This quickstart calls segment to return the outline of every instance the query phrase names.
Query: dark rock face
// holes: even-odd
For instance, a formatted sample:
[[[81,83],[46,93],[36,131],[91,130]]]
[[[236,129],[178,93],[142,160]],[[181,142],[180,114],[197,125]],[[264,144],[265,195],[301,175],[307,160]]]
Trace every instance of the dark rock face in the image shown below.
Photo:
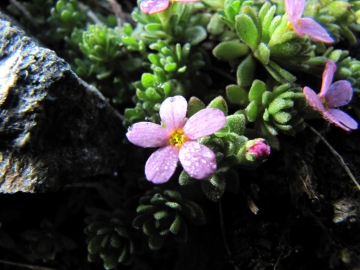
[[[18,191],[29,192],[41,192],[57,189],[80,178],[115,172],[120,159],[121,143],[124,132],[121,122],[121,117],[106,101],[98,90],[86,84],[71,71],[69,65],[52,51],[38,46],[20,30],[6,21],[0,19],[0,192],[7,193],[13,193]]]

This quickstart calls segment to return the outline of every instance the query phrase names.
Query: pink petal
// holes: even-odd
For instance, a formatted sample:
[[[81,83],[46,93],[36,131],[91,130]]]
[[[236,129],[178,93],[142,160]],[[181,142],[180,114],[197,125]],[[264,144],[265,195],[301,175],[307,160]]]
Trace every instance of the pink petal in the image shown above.
[[[344,80],[340,80],[331,85],[325,95],[325,100],[328,107],[331,108],[337,107],[345,105],[349,103],[351,99],[353,94],[353,90],[350,83],[348,81]]]
[[[194,140],[204,136],[210,135],[216,132],[222,128],[226,122],[226,118],[224,114],[221,110],[213,108],[208,108],[201,110],[189,118],[184,127],[184,132],[190,140]]]
[[[322,83],[321,90],[319,94],[320,97],[324,99],[327,94],[327,90],[328,92],[331,83],[333,79],[333,76],[336,71],[337,68],[335,63],[332,61],[328,61],[325,66],[325,68],[322,77]]]
[[[196,179],[204,179],[210,176],[216,172],[217,165],[216,164],[216,159],[215,155],[212,150],[205,146],[195,141],[191,141],[185,143],[181,148],[179,154],[179,158],[182,165],[185,171],[192,177]]]
[[[167,130],[163,128],[159,125],[151,122],[140,122],[131,126],[126,134],[127,137],[130,142],[138,146],[146,148],[149,147],[158,147],[170,144],[169,143],[169,134]]]
[[[168,8],[169,2],[169,0],[142,0],[140,4],[140,9],[146,14],[154,14],[162,11]]]
[[[285,4],[286,12],[289,16],[289,21],[295,20],[299,19],[302,15],[305,7],[305,0],[285,0]]]
[[[159,113],[162,120],[168,130],[171,131],[178,128],[182,128],[184,126],[187,109],[187,103],[184,97],[180,96],[173,96],[175,97],[170,97],[164,100],[164,101],[161,105]]]
[[[166,146],[159,149],[152,154],[147,161],[145,166],[145,170],[146,178],[156,184],[158,184],[166,182],[170,179],[174,172],[177,166],[178,158],[178,148],[171,146]]]
[[[351,117],[349,115],[338,109],[328,109],[324,114],[324,118],[333,123],[339,127],[347,131],[349,131],[352,129],[357,129],[358,127],[358,125],[356,121]]]
[[[328,33],[326,29],[324,28],[312,18],[300,18],[302,19],[298,19],[297,23],[293,25],[295,31],[298,35],[302,37],[306,35],[313,41],[316,42],[333,43],[334,41]]]
[[[305,87],[303,88],[303,92],[305,96],[305,97],[308,102],[313,108],[314,109],[318,111],[323,112],[325,111],[325,109],[319,96],[317,96],[315,92],[310,88],[309,87]]]

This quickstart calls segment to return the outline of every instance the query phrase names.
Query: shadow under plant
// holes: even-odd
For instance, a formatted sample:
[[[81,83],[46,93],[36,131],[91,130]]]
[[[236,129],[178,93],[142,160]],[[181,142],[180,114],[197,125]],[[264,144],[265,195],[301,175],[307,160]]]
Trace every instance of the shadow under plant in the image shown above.
[[[22,269],[28,267],[43,269],[354,269],[360,266],[359,201],[360,136],[357,123],[360,116],[358,41],[360,8],[360,1],[253,1],[231,0],[175,1],[167,0],[118,1],[35,0],[31,1],[1,1],[0,11],[17,19],[28,35],[33,36],[68,62],[76,75],[99,90],[109,105],[121,114],[108,120],[106,114],[99,124],[103,133],[98,142],[79,136],[61,137],[63,145],[84,145],[87,150],[89,141],[101,150],[104,144],[110,148],[96,163],[113,164],[116,157],[120,157],[112,173],[87,164],[92,175],[72,169],[70,180],[62,181],[57,191],[42,189],[42,193],[0,194],[0,262],[4,269]],[[2,125],[0,136],[1,153],[7,153],[10,122],[7,118],[12,112],[8,108],[10,95],[3,94],[0,101]],[[17,154],[27,151],[32,155],[42,151],[31,143],[37,137],[33,134],[28,146],[15,148]],[[119,131],[117,149],[108,145],[109,130]],[[10,38],[2,43],[1,52],[5,59]],[[62,162],[72,161],[76,157],[69,155]],[[83,114],[84,121],[89,121],[91,113]],[[112,160],[105,159],[108,151],[112,153]],[[8,170],[2,170],[3,177],[10,175]],[[64,103],[62,110],[72,112]],[[70,134],[76,130],[65,125]],[[82,126],[82,119],[72,121]],[[28,101],[19,93],[19,100]]]

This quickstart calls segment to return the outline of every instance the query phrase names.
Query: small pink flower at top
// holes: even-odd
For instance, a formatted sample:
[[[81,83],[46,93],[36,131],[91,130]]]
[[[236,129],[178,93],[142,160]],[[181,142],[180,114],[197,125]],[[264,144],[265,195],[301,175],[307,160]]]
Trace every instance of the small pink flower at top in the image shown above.
[[[306,0],[285,0],[285,4],[286,12],[288,15],[288,19],[292,26],[295,32],[301,37],[308,36],[310,40],[316,42],[333,43],[334,39],[329,35],[325,28],[324,28],[312,18],[308,17],[302,18],[301,17],[304,11]]]
[[[358,128],[357,122],[347,114],[340,110],[334,108],[345,105],[349,103],[351,99],[353,94],[353,90],[350,83],[345,80],[341,80],[336,82],[332,84],[333,76],[336,71],[336,64],[332,61],[328,61],[325,67],[322,78],[322,84],[320,93],[317,95],[313,90],[308,87],[303,87],[303,92],[308,102],[313,108],[321,113],[326,120],[330,122],[347,131]]]
[[[217,168],[215,155],[212,150],[195,140],[214,133],[221,129],[226,122],[226,118],[224,114],[221,110],[213,108],[208,108],[201,110],[195,114],[186,121],[187,103],[184,97],[180,96],[175,96],[166,99],[161,105],[159,113],[164,126],[166,127],[150,122],[140,122],[135,124],[130,127],[126,135],[130,142],[141,147],[161,147],[153,153],[146,162],[145,169],[146,178],[156,184],[167,182],[173,174],[179,160],[187,173],[192,177],[198,179],[204,179],[215,173]]]
[[[146,14],[153,14],[158,13],[167,9],[169,5],[170,1],[175,2],[198,2],[201,0],[142,0],[140,4],[140,9]]]

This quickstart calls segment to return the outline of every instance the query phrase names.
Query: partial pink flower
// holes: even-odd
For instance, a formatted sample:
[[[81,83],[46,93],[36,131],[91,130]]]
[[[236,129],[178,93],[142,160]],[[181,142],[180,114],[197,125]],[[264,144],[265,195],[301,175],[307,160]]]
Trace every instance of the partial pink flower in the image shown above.
[[[261,161],[267,158],[270,154],[271,150],[269,145],[265,143],[263,139],[259,139],[255,140],[253,145],[248,148],[247,153],[253,156],[254,161]]]
[[[153,14],[161,12],[167,9],[169,5],[170,1],[173,2],[198,2],[201,0],[142,0],[140,4],[140,8],[142,11],[143,12],[147,14]]]
[[[349,103],[351,99],[353,94],[353,90],[350,83],[345,80],[341,80],[336,82],[332,84],[333,76],[336,71],[336,64],[332,61],[328,61],[325,67],[322,78],[322,84],[320,93],[317,95],[313,90],[308,87],[303,87],[303,92],[308,102],[313,108],[321,113],[326,120],[330,122],[347,131],[358,128],[357,122],[351,117],[347,114],[340,110],[334,108],[345,105]]]
[[[140,122],[135,124],[130,127],[126,135],[130,142],[141,147],[161,147],[153,153],[146,162],[145,169],[146,178],[156,184],[167,182],[173,174],[176,168],[179,159],[185,171],[192,177],[196,179],[204,179],[215,173],[217,168],[215,155],[212,150],[196,141],[198,139],[204,136],[210,135],[221,129],[226,122],[226,118],[224,114],[221,110],[213,108],[208,108],[201,110],[195,114],[186,121],[187,103],[184,97],[180,96],[174,96],[166,99],[162,104],[159,113],[164,126],[149,122]]]
[[[301,18],[305,8],[305,0],[285,0],[285,4],[286,12],[288,15],[288,19],[292,26],[294,30],[300,37],[304,37],[306,34],[309,38],[309,39],[315,42],[333,43],[334,39],[330,36],[325,28],[324,28],[317,22],[312,18],[309,17]]]

